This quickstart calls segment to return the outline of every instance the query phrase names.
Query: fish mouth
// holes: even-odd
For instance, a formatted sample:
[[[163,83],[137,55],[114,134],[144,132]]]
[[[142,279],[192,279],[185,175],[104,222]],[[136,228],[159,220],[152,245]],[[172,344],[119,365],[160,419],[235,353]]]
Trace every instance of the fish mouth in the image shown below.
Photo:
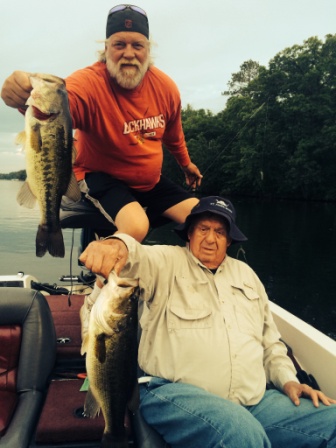
[[[46,113],[42,111],[35,106],[32,106],[33,114],[34,118],[35,118],[41,121],[50,120],[54,120],[59,114],[59,112],[55,113]]]

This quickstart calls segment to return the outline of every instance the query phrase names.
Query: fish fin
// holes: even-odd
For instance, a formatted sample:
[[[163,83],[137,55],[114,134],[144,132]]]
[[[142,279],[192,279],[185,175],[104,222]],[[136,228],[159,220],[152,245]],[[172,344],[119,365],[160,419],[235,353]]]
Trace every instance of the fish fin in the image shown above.
[[[38,124],[34,125],[36,126],[31,127],[30,134],[30,145],[31,149],[35,151],[36,153],[40,153],[42,148],[42,141],[40,125]]]
[[[100,411],[100,407],[91,390],[91,388],[90,387],[87,393],[84,405],[84,415],[87,417],[94,418],[99,415]]]
[[[106,340],[106,336],[104,333],[100,333],[102,334],[97,335],[95,341],[95,348],[94,346],[95,351],[94,353],[97,360],[102,364],[106,361],[106,343],[105,338]]]
[[[39,224],[36,236],[36,256],[40,257],[44,256],[47,251],[54,257],[64,258],[65,254],[65,250],[63,236],[61,229],[61,227],[53,231],[49,231],[47,227]]]
[[[83,339],[81,347],[80,354],[83,356],[86,352],[87,354],[89,339],[89,334],[86,334]]]
[[[31,190],[29,185],[27,181],[25,181],[19,191],[16,198],[19,205],[32,209],[35,206],[36,202],[36,198],[32,191]]]
[[[136,381],[129,400],[127,404],[129,410],[133,412],[134,412],[139,408],[140,402],[140,398],[139,385],[137,379]]]
[[[15,142],[15,144],[20,145],[25,146],[26,138],[26,133],[25,131],[21,131],[16,137]]]
[[[74,164],[75,160],[76,160],[77,152],[75,145],[72,145],[72,164]],[[73,141],[75,141],[77,140],[73,138]]]
[[[70,180],[67,191],[66,190],[65,196],[66,196],[76,202],[80,200],[81,198],[81,193],[79,188],[78,183],[73,172],[72,171]]]

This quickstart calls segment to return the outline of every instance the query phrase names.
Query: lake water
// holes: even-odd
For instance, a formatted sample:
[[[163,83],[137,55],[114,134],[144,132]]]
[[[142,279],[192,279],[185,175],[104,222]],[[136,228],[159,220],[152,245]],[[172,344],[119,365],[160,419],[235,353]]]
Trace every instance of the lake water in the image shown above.
[[[35,237],[40,217],[39,216],[39,208],[29,209],[20,206],[16,201],[16,196],[22,184],[20,181],[10,181],[0,180],[0,207],[1,211],[0,220],[0,250],[1,254],[0,267],[0,274],[13,275],[22,270],[25,274],[34,275],[41,282],[53,283],[58,282],[60,277],[70,273],[71,267],[76,274],[81,271],[77,264],[77,250],[79,243],[79,230],[75,231],[74,236],[75,239],[73,248],[74,252],[73,263],[70,268],[70,261],[73,233],[71,229],[67,229],[63,230],[66,252],[65,259],[53,258],[48,254],[41,258],[35,257]]]
[[[229,253],[247,262],[257,273],[264,284],[270,299],[330,336],[336,340],[336,204],[280,201],[268,201],[232,199],[237,211],[239,228],[250,238],[243,246],[231,246]],[[0,181],[0,248],[1,252],[0,267],[0,274],[15,274],[20,271],[33,275],[42,282],[63,284],[58,281],[62,275],[79,274],[83,268],[78,266],[77,261],[80,231],[63,230],[66,249],[65,259],[53,258],[48,254],[41,258],[35,257],[35,238],[39,217],[39,209],[30,210],[19,206],[16,201],[16,195],[22,183],[18,181]],[[164,242],[170,244],[182,244],[172,229],[172,224],[152,231],[147,238],[147,243]]]

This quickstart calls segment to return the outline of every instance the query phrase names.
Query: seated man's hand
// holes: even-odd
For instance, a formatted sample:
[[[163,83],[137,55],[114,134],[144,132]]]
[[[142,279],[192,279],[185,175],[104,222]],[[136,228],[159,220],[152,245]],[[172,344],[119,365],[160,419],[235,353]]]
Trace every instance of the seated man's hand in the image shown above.
[[[82,263],[91,271],[96,274],[100,274],[105,278],[107,278],[112,270],[114,270],[118,276],[127,261],[128,255],[128,250],[125,244],[122,240],[115,238],[111,238],[103,240],[94,241],[89,244],[79,258]]]
[[[283,390],[286,395],[291,399],[296,406],[300,406],[300,397],[307,397],[311,399],[315,407],[319,407],[320,400],[324,405],[328,406],[331,404],[335,404],[336,400],[328,397],[322,392],[314,389],[306,384],[301,384],[294,381],[289,381],[284,385]]]

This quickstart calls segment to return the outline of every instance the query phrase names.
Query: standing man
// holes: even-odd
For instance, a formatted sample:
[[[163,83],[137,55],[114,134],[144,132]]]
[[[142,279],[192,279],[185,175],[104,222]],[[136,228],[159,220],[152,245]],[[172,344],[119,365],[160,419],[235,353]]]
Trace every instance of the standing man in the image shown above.
[[[153,65],[151,61],[148,18],[145,10],[133,5],[117,5],[109,11],[107,19],[105,49],[100,55],[99,61],[88,67],[77,71],[65,79],[68,93],[77,153],[74,169],[81,190],[119,231],[128,234],[141,242],[145,237],[152,222],[162,215],[180,224],[199,200],[161,174],[163,158],[162,143],[168,148],[185,174],[187,186],[195,187],[200,185],[202,176],[196,165],[191,162],[186,145],[181,120],[181,101],[179,92],[174,82],[165,74]],[[16,70],[4,83],[1,94],[3,100],[9,106],[24,110],[26,101],[32,88],[28,73]],[[100,291],[102,285],[98,283],[91,296],[87,297],[83,316],[89,310]],[[146,213],[142,207],[147,207]]]
[[[75,138],[77,154],[74,171],[84,193],[120,231],[130,234],[139,241],[143,240],[147,233],[150,221],[162,215],[181,224],[198,200],[161,175],[163,155],[162,144],[167,147],[185,173],[187,185],[199,186],[202,177],[197,167],[191,162],[185,142],[181,121],[181,99],[175,83],[151,63],[148,19],[145,11],[134,5],[119,5],[110,9],[107,20],[105,48],[97,62],[70,75],[66,80]],[[16,71],[4,83],[1,95],[5,103],[10,107],[23,108],[32,88],[28,73]],[[146,215],[143,206],[148,207]]]

